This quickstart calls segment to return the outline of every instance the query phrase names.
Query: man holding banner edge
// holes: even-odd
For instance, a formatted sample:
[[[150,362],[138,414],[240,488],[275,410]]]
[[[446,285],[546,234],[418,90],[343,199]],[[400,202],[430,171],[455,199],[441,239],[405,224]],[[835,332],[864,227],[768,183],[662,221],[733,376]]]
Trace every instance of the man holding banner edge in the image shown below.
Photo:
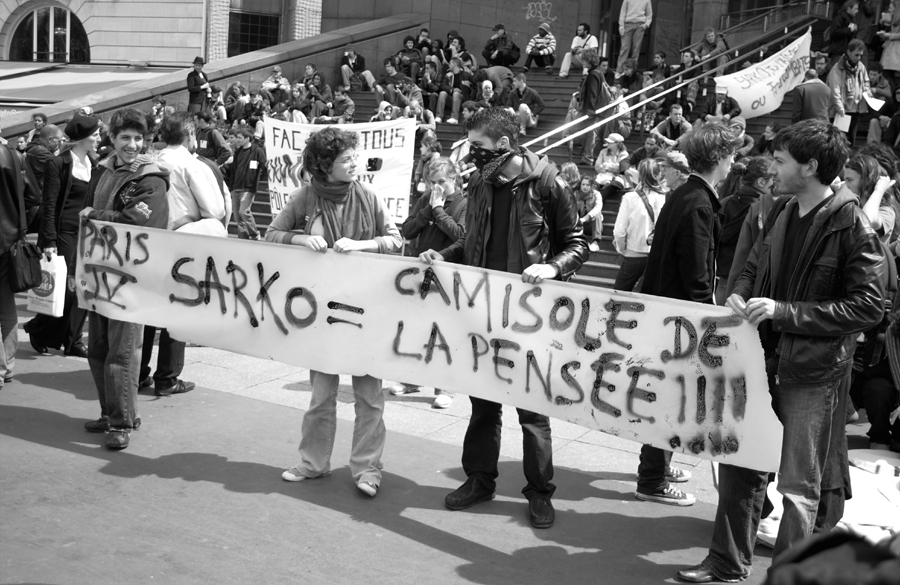
[[[465,235],[442,251],[429,250],[419,255],[423,262],[461,261],[465,264],[522,275],[523,282],[538,284],[545,279],[568,279],[588,259],[588,243],[580,225],[576,200],[570,188],[558,176],[558,170],[552,162],[518,146],[519,120],[514,113],[496,107],[480,110],[465,123],[476,171],[469,181]],[[502,405],[470,396],[472,413],[464,441],[462,461],[467,478],[463,485],[445,498],[446,508],[460,510],[494,498],[500,449]],[[528,484],[522,491],[529,502],[530,523],[536,528],[549,528],[556,518],[551,499],[554,494],[551,435],[549,417],[517,408],[523,435],[523,466]]]

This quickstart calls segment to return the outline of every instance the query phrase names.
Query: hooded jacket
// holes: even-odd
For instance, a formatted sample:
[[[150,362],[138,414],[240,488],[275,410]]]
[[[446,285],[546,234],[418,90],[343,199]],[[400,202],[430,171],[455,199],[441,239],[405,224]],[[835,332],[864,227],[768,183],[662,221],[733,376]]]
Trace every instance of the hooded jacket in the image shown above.
[[[851,370],[857,335],[879,323],[883,316],[885,291],[882,276],[886,264],[883,249],[852,193],[844,190],[837,193],[818,210],[801,249],[798,266],[793,272],[786,291],[787,300],[777,300],[771,327],[781,335],[776,351],[778,359],[776,382],[813,383],[840,378]],[[787,227],[791,215],[798,204],[795,198],[782,198],[772,213],[763,234],[759,236],[733,292],[746,299],[757,297],[774,298],[776,280],[780,273]]]
[[[558,280],[568,280],[588,259],[588,243],[579,221],[577,200],[568,185],[557,175],[550,186],[542,187],[542,177],[551,176],[553,163],[545,156],[540,156],[528,150],[522,150],[523,167],[520,173],[513,181],[513,202],[511,209],[509,237],[509,258],[511,264],[515,262],[524,269],[531,265],[544,263],[554,265],[559,271]],[[461,262],[470,266],[485,267],[487,259],[487,243],[490,237],[490,216],[493,198],[493,187],[483,181],[480,171],[476,171],[469,180],[465,230],[465,234],[453,244],[439,252],[447,262]]]
[[[168,202],[167,193],[169,186],[169,172],[159,167],[153,161],[145,164],[134,163],[138,166],[112,196],[112,209],[92,209],[88,215],[89,219],[161,229],[165,230],[168,225]],[[86,205],[91,205],[95,198],[99,182],[105,173],[114,172],[113,165],[116,154],[100,162],[92,173]]]

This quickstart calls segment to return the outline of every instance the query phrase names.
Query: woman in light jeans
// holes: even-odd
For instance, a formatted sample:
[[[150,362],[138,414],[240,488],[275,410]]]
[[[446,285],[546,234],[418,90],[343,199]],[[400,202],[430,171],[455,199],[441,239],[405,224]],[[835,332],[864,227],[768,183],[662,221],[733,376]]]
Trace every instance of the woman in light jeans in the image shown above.
[[[614,244],[617,251],[624,256],[624,260],[618,272],[614,288],[621,291],[632,291],[643,276],[646,265],[656,221],[665,201],[664,189],[662,185],[662,172],[658,161],[654,159],[645,159],[638,165],[638,183],[634,191],[629,191],[623,195],[614,228]]]
[[[293,192],[289,204],[275,219],[266,234],[266,241],[307,247],[319,253],[331,249],[338,253],[361,252],[388,253],[399,249],[401,245],[400,233],[381,197],[356,179],[358,138],[354,133],[330,127],[310,135],[303,153],[303,166],[311,175],[311,184]],[[298,481],[328,476],[331,471],[330,461],[336,430],[336,409],[339,375],[310,370],[312,396],[310,406],[303,418],[299,449],[302,461],[281,475],[286,481]],[[383,420],[384,400],[380,379],[366,375],[352,377],[356,415],[351,449],[350,468],[356,486],[368,496],[375,497],[381,481],[381,460],[386,434]]]

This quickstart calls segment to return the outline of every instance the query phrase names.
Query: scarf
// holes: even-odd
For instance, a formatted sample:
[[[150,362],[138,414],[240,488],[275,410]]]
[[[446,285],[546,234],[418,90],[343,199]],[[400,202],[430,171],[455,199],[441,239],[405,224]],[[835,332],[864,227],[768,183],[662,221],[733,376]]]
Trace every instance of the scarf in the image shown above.
[[[492,185],[503,185],[509,181],[501,175],[505,167],[512,161],[513,156],[517,154],[524,157],[524,148],[520,148],[516,151],[507,151],[505,155],[499,157],[485,164],[481,172],[482,177],[485,183]]]
[[[325,239],[329,248],[333,247],[335,241],[345,237],[355,240],[369,240],[375,238],[375,210],[372,200],[358,182],[329,184],[313,177],[311,181],[312,194],[311,203],[313,209],[321,212]],[[310,221],[307,225],[307,233],[314,222]]]

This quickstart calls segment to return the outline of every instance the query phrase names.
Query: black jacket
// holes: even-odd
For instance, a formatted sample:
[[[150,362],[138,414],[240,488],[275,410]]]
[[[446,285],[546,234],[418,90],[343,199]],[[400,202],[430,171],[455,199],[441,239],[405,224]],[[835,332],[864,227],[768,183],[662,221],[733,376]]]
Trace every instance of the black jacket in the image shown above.
[[[197,128],[196,134],[197,144],[197,149],[196,151],[199,155],[214,161],[221,166],[232,156],[232,148],[217,129],[212,126],[203,129]]]
[[[450,201],[445,201],[445,206],[431,207],[429,193],[425,193],[418,199],[409,215],[400,228],[403,238],[410,240],[415,239],[415,243],[411,246],[413,255],[416,256],[430,249],[441,250],[451,245],[465,234],[467,200],[463,194],[459,193]]]
[[[133,177],[122,185],[112,196],[113,204],[112,209],[94,209],[87,214],[89,219],[161,229],[165,230],[168,225],[168,202],[167,193],[169,186],[169,174],[167,170],[161,169],[153,162],[142,166],[135,172]],[[86,199],[86,206],[90,206],[94,199],[98,184],[105,173],[112,172],[101,162],[92,172],[89,195]]]
[[[722,227],[721,235],[719,239],[716,266],[716,275],[720,277],[728,277],[744,221],[750,208],[759,198],[759,192],[747,185],[742,185],[738,192],[722,200],[719,214]]]
[[[55,156],[49,149],[40,142],[35,141],[28,144],[26,151],[26,160],[34,175],[37,180],[39,188],[42,188],[47,163]]]
[[[883,249],[874,231],[860,209],[856,197],[847,190],[840,190],[816,214],[800,253],[799,264],[793,271],[786,294],[787,301],[777,301],[772,326],[781,336],[776,352],[779,360],[777,372],[779,381],[806,383],[839,378],[850,371],[858,333],[868,330],[882,320],[885,294],[882,272],[885,268]],[[795,198],[781,198],[770,216],[766,231],[759,236],[733,292],[746,299],[757,297],[774,298],[776,279],[780,273],[787,225],[797,203]]]
[[[696,108],[694,111],[697,119],[704,120],[705,115],[715,115],[716,107],[716,94],[710,93],[703,99],[699,100]],[[731,118],[741,115],[741,109],[735,99],[729,96],[725,96],[722,108],[723,115],[727,114]]]
[[[361,73],[366,70],[365,58],[361,55],[357,54],[354,62],[351,64],[348,56],[344,55],[341,59],[341,66],[346,65],[351,68],[352,73]]]
[[[14,150],[9,149],[7,145],[0,145],[0,255],[4,255],[19,238],[20,225],[19,204],[19,197],[23,196],[24,187],[21,174],[21,161]]]
[[[711,187],[698,175],[691,175],[685,183],[672,192],[657,219],[654,238],[649,253],[641,293],[709,304],[713,302],[715,278],[715,261],[717,244],[721,230],[718,215],[720,204]]]
[[[609,96],[608,91],[603,91],[604,78],[598,67],[594,67],[588,71],[588,75],[584,77],[580,89],[580,112],[583,114],[592,115],[595,111],[609,102]]]
[[[570,188],[558,175],[544,198],[539,189],[542,177],[552,163],[549,159],[526,150],[523,155],[523,170],[513,182],[514,203],[510,220],[510,259],[517,257],[524,269],[533,264],[545,263],[555,265],[559,272],[559,279],[566,280],[578,270],[588,258],[587,239],[580,224],[577,201]],[[465,234],[451,246],[440,251],[445,260],[478,267],[486,267],[487,249],[486,245],[490,236],[490,214],[493,196],[493,187],[482,180],[481,173],[477,171],[471,176],[468,186],[468,197]],[[545,209],[544,201],[549,202],[549,209]]]
[[[203,104],[207,96],[207,91],[201,88],[204,84],[208,83],[208,78],[205,73],[192,70],[187,77],[187,89],[189,93],[189,104]]]
[[[261,173],[265,171],[267,162],[265,151],[255,144],[251,143],[249,148],[238,148],[234,155],[233,162],[226,168],[225,175],[226,182],[231,190],[249,191],[254,193],[258,192]]]
[[[57,237],[62,218],[58,211],[64,210],[71,189],[73,174],[72,176],[73,159],[70,150],[51,159],[47,164],[42,194],[42,205],[41,210],[42,218],[38,241],[39,248],[57,247]],[[92,170],[96,164],[94,158],[89,158]]]

